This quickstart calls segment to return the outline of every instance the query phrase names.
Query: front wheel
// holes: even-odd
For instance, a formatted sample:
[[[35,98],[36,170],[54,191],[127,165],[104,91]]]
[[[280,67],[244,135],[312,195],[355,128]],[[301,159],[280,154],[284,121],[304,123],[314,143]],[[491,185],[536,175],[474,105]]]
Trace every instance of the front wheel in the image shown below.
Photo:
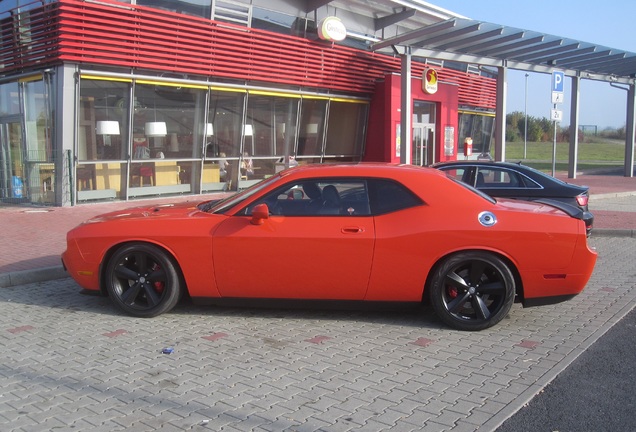
[[[487,252],[474,251],[459,253],[451,256],[441,263],[434,274],[430,288],[430,297],[433,308],[441,320],[452,327],[461,330],[482,330],[493,326],[502,320],[509,312],[514,301],[515,293],[515,281],[512,273],[507,264],[495,255]]]
[[[170,256],[160,248],[149,244],[135,243],[124,246],[115,252],[107,264],[105,275],[105,284],[109,295],[114,304],[128,314],[137,317],[154,317],[170,310],[178,303],[182,290],[179,276],[174,263]]]

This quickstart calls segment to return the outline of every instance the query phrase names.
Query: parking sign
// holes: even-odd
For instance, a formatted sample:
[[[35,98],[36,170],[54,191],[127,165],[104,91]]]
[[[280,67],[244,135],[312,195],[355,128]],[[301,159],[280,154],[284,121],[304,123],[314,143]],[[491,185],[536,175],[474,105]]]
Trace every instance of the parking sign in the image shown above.
[[[564,90],[564,72],[560,71],[554,71],[552,74],[552,91],[562,93]]]

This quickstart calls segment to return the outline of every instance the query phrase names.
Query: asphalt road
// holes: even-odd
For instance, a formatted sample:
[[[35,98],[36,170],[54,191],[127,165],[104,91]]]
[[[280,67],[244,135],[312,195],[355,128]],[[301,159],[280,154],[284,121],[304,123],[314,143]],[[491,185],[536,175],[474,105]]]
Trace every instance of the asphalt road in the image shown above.
[[[501,432],[535,431],[582,432],[610,431],[615,432],[631,432],[636,430],[636,309],[634,309],[578,358],[526,406],[502,424],[496,431]]]

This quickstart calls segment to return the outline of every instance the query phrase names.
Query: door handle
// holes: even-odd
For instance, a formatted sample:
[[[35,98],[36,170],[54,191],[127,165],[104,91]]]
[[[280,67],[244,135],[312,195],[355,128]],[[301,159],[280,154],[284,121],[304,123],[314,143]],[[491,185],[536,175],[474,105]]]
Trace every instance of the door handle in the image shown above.
[[[360,227],[343,227],[341,231],[345,234],[355,234],[364,232],[364,228]]]

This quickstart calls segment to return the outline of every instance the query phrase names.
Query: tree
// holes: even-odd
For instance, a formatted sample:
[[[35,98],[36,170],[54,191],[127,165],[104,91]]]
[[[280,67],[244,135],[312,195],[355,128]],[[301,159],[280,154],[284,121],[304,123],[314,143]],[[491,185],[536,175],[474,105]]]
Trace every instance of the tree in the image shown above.
[[[527,119],[527,140],[533,142],[538,142],[548,140],[551,136],[551,122],[546,118],[539,118],[528,116]],[[517,111],[509,113],[506,118],[506,140],[512,142],[525,137],[526,118],[525,113]]]

